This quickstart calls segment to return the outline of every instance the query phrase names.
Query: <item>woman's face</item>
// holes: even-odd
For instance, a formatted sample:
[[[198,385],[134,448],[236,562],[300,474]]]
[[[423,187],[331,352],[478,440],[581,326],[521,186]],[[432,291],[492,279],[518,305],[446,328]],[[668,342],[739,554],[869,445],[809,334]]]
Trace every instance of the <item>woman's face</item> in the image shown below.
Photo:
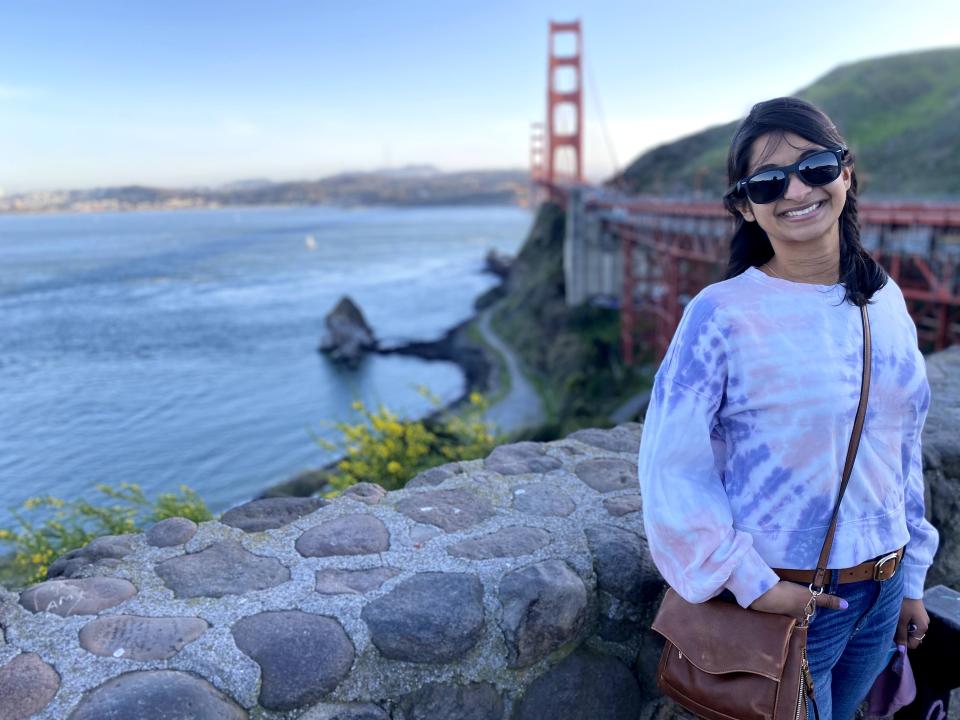
[[[843,209],[851,180],[852,166],[844,166],[838,178],[826,185],[814,187],[805,184],[796,173],[789,174],[787,187],[782,197],[768,204],[755,204],[746,199],[740,208],[745,220],[756,221],[765,232],[776,250],[778,243],[813,243],[839,246],[839,230],[838,219]],[[803,157],[825,148],[791,132],[762,134],[752,145],[747,176],[767,167],[779,167],[789,165]]]

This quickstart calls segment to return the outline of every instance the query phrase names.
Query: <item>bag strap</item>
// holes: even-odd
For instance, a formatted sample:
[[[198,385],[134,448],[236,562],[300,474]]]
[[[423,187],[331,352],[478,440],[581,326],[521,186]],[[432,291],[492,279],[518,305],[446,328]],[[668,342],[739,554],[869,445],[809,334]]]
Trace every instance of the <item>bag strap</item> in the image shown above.
[[[829,526],[819,557],[811,591],[818,595],[823,589],[823,582],[838,520],[840,505],[848,483],[858,448],[864,422],[871,375],[871,341],[870,324],[866,304],[860,306],[863,331],[863,365],[860,400],[848,448],[839,491]]]

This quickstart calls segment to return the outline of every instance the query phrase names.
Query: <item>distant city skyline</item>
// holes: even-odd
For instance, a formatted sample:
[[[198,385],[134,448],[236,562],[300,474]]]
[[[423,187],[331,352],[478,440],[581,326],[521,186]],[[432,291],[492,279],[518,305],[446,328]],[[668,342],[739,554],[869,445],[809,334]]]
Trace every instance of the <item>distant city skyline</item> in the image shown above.
[[[403,4],[374,0],[354,5],[293,1],[264,4],[247,0],[145,4],[97,0],[83,4],[45,1],[0,5],[0,193],[136,184],[173,187],[221,184],[255,177],[279,181],[319,178],[340,172],[432,165],[443,171],[527,167],[530,123],[542,120],[545,110],[547,21],[581,19],[584,36],[585,171],[590,179],[606,177],[645,150],[709,126],[741,117],[754,101],[798,91],[838,65],[901,52],[960,45],[960,5],[938,0],[906,5],[889,0],[807,3],[802,6],[734,6],[703,1],[671,4],[562,0],[462,2],[419,0]]]

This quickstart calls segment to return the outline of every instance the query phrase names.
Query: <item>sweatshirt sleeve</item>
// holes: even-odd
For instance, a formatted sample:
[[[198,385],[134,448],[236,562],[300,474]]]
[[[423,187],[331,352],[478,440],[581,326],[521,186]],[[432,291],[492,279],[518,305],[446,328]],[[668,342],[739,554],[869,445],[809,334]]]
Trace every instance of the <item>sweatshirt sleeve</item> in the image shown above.
[[[741,606],[746,607],[778,581],[778,577],[755,551],[751,534],[734,529],[732,514],[710,436],[726,388],[728,329],[722,326],[716,304],[702,292],[689,303],[655,379],[642,433],[638,462],[644,524],[652,559],[668,584],[689,602],[702,602],[720,593],[725,588],[730,589]]]
[[[904,597],[914,599],[922,599],[926,575],[939,544],[939,533],[925,517],[925,499],[922,460],[922,432],[929,409],[931,394],[924,361],[917,348],[918,341],[915,323],[909,314],[902,292],[892,279],[889,283],[896,288],[897,306],[907,330],[912,349],[916,354],[916,366],[921,376],[917,397],[917,416],[914,435],[903,438],[901,452],[906,462],[904,508],[909,535],[902,566],[904,577]]]
[[[921,599],[923,595],[926,574],[931,564],[939,543],[939,536],[937,531],[925,517],[924,480],[922,464],[922,430],[929,407],[930,391],[926,375],[923,359],[918,364],[923,374],[917,424],[914,437],[904,444],[903,451],[909,453],[909,462],[905,485],[905,513],[909,536],[903,561],[904,581],[904,594],[906,598]],[[917,331],[912,327],[915,341]]]

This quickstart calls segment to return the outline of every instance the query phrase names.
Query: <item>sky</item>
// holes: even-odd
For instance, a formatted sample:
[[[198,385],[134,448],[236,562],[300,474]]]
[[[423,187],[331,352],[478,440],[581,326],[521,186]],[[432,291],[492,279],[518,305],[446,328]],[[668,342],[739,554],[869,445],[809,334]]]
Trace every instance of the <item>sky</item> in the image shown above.
[[[545,119],[548,21],[579,19],[583,26],[585,162],[588,179],[604,178],[645,150],[702,128],[741,117],[755,101],[798,91],[838,65],[867,58],[926,48],[960,45],[960,2],[951,1],[836,0],[832,2],[774,3],[540,0],[373,0],[354,2],[274,0],[100,1],[0,0],[0,191],[6,193],[138,183],[174,187],[209,185],[249,178],[312,179],[339,172],[431,164],[442,170],[529,167],[530,122]]]

